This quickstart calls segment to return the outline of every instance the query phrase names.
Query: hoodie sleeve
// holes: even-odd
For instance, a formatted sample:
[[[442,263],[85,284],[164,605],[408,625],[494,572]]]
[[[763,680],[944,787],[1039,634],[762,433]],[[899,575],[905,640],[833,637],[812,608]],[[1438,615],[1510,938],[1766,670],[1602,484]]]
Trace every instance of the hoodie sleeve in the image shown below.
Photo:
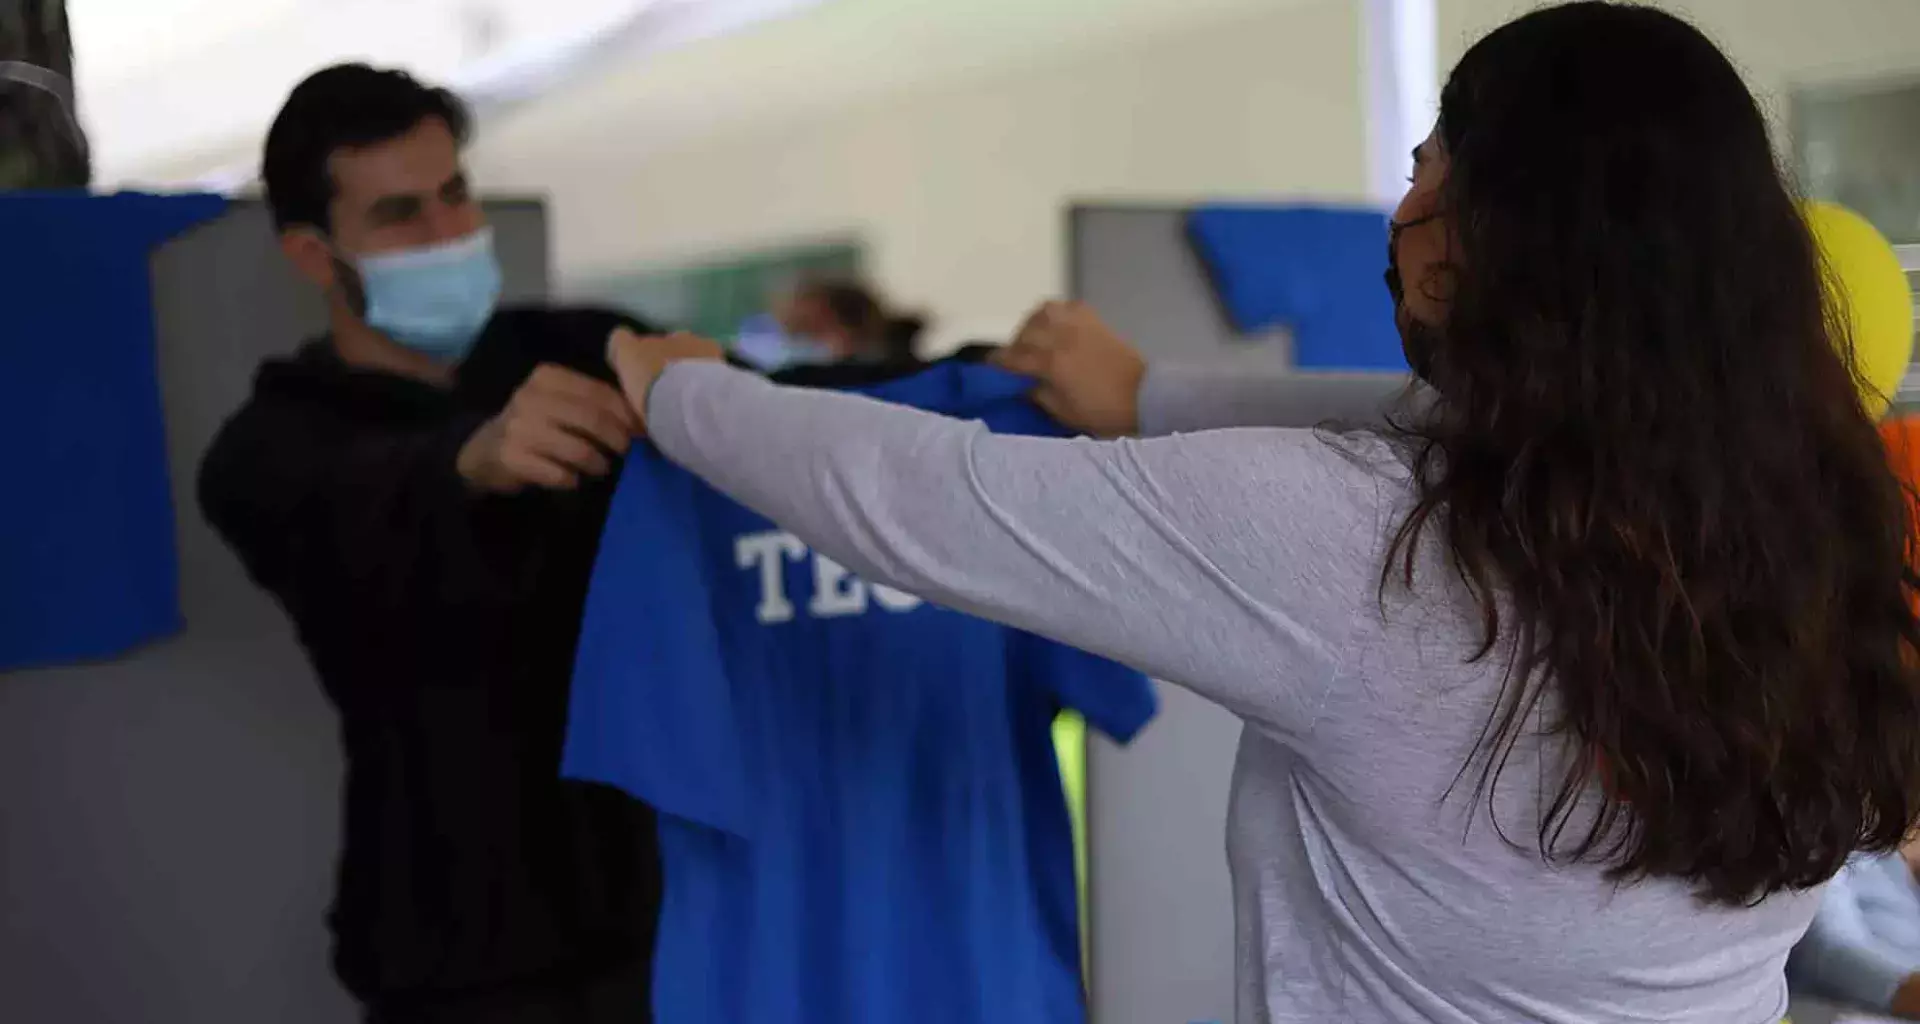
[[[517,389],[540,364],[554,364],[616,387],[618,380],[604,358],[607,339],[614,329],[622,326],[642,335],[665,333],[663,328],[625,313],[596,307],[525,307],[500,310],[490,331],[497,333],[485,343],[476,347],[459,369],[459,390],[472,403],[480,407],[503,407]]]
[[[362,608],[394,615],[508,596],[516,585],[511,544],[504,541],[520,511],[517,499],[475,496],[454,469],[458,452],[482,420],[465,416],[426,430],[386,431],[348,426],[314,411],[255,399],[223,427],[201,465],[197,492],[204,516],[241,559],[253,579],[297,614],[311,603],[350,600]]]

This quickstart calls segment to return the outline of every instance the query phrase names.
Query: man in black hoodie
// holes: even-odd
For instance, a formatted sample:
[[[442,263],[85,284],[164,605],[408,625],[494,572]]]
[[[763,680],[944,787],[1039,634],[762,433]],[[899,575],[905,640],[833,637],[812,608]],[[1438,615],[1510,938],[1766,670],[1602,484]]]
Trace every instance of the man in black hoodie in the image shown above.
[[[203,513],[290,616],[341,722],[347,765],[344,842],[332,915],[336,970],[376,1024],[638,1024],[649,1019],[649,968],[660,886],[651,813],[619,793],[558,778],[573,647],[614,470],[634,426],[603,357],[613,326],[647,327],[605,312],[549,309],[495,310],[501,280],[483,217],[460,165],[468,118],[457,98],[398,72],[346,64],[316,73],[293,91],[268,136],[262,172],[286,258],[329,299],[330,334],[260,369],[252,396],[222,429],[200,471]]]

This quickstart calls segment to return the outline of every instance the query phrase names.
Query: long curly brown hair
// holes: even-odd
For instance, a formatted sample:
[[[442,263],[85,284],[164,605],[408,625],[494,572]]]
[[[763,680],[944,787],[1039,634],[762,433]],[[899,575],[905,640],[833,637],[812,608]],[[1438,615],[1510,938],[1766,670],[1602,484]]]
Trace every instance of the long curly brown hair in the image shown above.
[[[1860,399],[1844,312],[1828,301],[1821,256],[1772,152],[1764,118],[1733,65],[1692,25],[1649,7],[1591,1],[1543,9],[1503,26],[1470,49],[1444,86],[1438,134],[1451,166],[1441,192],[1453,246],[1442,270],[1449,304],[1427,372],[1436,400],[1417,420],[1395,425],[1412,450],[1418,501],[1400,527],[1380,585],[1412,587],[1419,539],[1434,534],[1479,609],[1482,657],[1507,658],[1507,684],[1462,777],[1477,765],[1484,798],[1518,738],[1541,720],[1576,752],[1550,789],[1537,840],[1545,857],[1605,862],[1613,879],[1684,878],[1707,901],[1738,905],[1827,880],[1854,851],[1896,848],[1920,811],[1920,626],[1915,623],[1915,535],[1907,499]]]

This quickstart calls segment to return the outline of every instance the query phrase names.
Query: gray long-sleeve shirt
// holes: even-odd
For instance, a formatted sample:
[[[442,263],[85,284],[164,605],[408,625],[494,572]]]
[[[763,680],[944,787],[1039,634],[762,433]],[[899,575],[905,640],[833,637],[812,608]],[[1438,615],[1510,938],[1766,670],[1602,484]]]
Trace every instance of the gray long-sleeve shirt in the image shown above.
[[[1562,751],[1539,739],[1521,743],[1491,796],[1498,832],[1471,780],[1449,791],[1495,700],[1504,667],[1495,659],[1469,663],[1478,624],[1431,547],[1421,552],[1420,590],[1380,602],[1377,587],[1387,539],[1412,494],[1404,462],[1378,437],[1294,429],[1234,429],[1114,442],[995,436],[978,426],[845,395],[788,390],[715,364],[680,364],[663,373],[648,402],[653,438],[670,457],[869,579],[1105,655],[1210,697],[1246,721],[1234,778],[1227,840],[1237,918],[1238,1019],[1243,1024],[1633,1022],[1775,1024],[1787,1006],[1782,964],[1817,906],[1817,892],[1777,896],[1746,910],[1702,906],[1683,885],[1662,881],[1616,887],[1596,865],[1549,865],[1534,846],[1541,778],[1557,779]],[[1244,375],[1225,382],[1151,373],[1142,402],[1147,428],[1255,421],[1260,402]]]

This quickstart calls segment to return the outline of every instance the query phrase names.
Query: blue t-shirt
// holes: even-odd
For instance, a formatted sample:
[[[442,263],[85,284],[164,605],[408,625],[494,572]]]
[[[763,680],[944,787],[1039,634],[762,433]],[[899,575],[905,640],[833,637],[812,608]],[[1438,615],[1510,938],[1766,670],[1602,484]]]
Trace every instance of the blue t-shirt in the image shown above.
[[[1128,739],[1155,714],[1155,695],[1144,677],[1102,659],[867,583],[654,454],[635,454],[619,480],[590,589],[572,694],[565,774],[615,785],[658,808],[666,883],[656,961],[656,1017],[674,1024],[984,1024],[1069,1024],[1083,1019],[1071,830],[1050,730],[1057,712],[1069,707],[1115,738]],[[984,423],[998,431],[1058,435],[1061,429],[1025,399],[1026,382],[985,366],[947,363],[860,392]]]
[[[180,629],[178,570],[166,440],[160,397],[149,265],[154,249],[172,236],[223,211],[225,202],[216,196],[92,195],[77,191],[0,193],[0,233],[11,242],[0,254],[0,305],[7,322],[0,340],[0,436],[7,437],[11,493],[0,504],[0,671],[112,657]]]
[[[1295,364],[1300,369],[1405,371],[1407,366],[1394,316],[1393,304],[1381,277],[1387,266],[1388,216],[1376,209],[1305,206],[1249,206],[1217,205],[1197,209],[1188,216],[1188,230],[1231,322],[1244,334],[1281,326],[1291,329]]]

